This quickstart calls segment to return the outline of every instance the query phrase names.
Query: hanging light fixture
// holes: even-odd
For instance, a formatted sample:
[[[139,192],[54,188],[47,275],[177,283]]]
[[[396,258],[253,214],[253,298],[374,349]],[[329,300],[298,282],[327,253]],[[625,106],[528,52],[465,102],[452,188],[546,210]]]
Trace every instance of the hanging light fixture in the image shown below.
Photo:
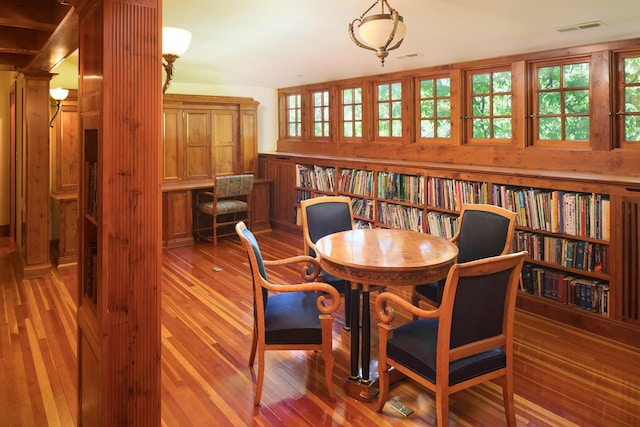
[[[69,94],[69,90],[61,88],[57,88],[53,89],[50,89],[50,96],[55,103],[56,107],[56,110],[50,121],[49,126],[53,128],[53,123],[55,119],[59,113],[61,109],[61,102],[65,100]]]
[[[351,38],[356,45],[365,49],[375,51],[377,56],[380,58],[383,66],[389,51],[393,50],[399,47],[403,40],[406,30],[406,26],[403,21],[403,17],[394,9],[388,4],[387,0],[376,0],[360,17],[353,20],[349,25],[349,33]],[[368,13],[379,3],[381,6],[381,13],[364,16]],[[385,5],[388,10],[388,12],[385,11]]]
[[[163,66],[166,72],[166,76],[162,92],[164,94],[169,86],[174,74],[174,63],[189,47],[191,39],[191,32],[183,29],[171,27],[163,27],[162,32],[162,48]]]

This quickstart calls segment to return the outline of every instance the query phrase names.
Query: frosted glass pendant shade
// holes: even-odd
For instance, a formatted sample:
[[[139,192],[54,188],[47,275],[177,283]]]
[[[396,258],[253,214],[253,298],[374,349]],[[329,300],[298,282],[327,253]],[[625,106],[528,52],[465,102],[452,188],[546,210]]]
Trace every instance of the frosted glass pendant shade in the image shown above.
[[[162,32],[162,54],[164,55],[168,54],[171,55],[180,56],[186,52],[190,44],[191,38],[191,32],[183,29],[172,27],[163,27]]]

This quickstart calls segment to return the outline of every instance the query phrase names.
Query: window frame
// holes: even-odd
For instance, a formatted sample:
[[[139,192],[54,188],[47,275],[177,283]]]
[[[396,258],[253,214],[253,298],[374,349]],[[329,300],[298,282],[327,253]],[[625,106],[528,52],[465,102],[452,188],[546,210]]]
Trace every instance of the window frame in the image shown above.
[[[372,83],[372,100],[371,104],[372,126],[372,133],[371,137],[372,141],[379,142],[401,143],[411,141],[411,133],[408,124],[410,121],[410,115],[408,109],[411,102],[410,96],[408,96],[410,85],[406,78],[395,78],[393,79],[383,79],[377,80]],[[399,102],[401,114],[400,118],[389,117],[390,125],[389,136],[380,136],[380,118],[379,113],[380,109],[379,94],[379,90],[381,86],[389,86],[389,93],[391,94],[391,86],[395,84],[400,84],[400,90],[401,96],[399,100],[395,100],[391,98],[386,102],[390,104],[389,110],[393,113],[393,102]],[[394,120],[401,125],[401,136],[393,136],[393,124]]]
[[[615,110],[613,128],[613,132],[614,148],[630,149],[635,150],[640,150],[640,141],[625,141],[625,117],[630,114],[624,111],[625,99],[625,87],[626,89],[624,74],[624,59],[632,57],[640,57],[640,49],[634,49],[614,53],[614,72],[613,79],[615,87],[612,91],[614,98],[613,104]],[[631,115],[637,116],[640,121],[640,111],[636,112],[631,112]],[[631,86],[640,88],[640,82]]]
[[[458,80],[453,76],[451,72],[443,73],[425,74],[414,77],[414,117],[416,141],[421,144],[432,145],[450,145],[454,144],[456,133],[454,121],[454,115],[458,109],[457,104],[458,100],[454,99],[455,92],[454,89],[454,84],[458,84]],[[426,80],[433,80],[434,86],[437,79],[449,78],[449,95],[446,97],[440,97],[434,92],[433,103],[434,101],[434,137],[422,137],[422,123],[423,117],[421,117],[422,110],[421,106],[423,98],[421,96],[421,83]],[[437,134],[437,110],[437,100],[443,98],[448,98],[449,102],[449,137],[438,137]]]
[[[309,90],[309,116],[308,139],[312,141],[321,142],[331,142],[333,135],[333,93],[329,87],[322,87]],[[321,108],[322,110],[322,119],[321,123],[323,128],[326,126],[327,135],[316,135],[315,130],[316,120],[316,108]],[[319,107],[315,103],[315,94],[322,94],[323,102],[326,94],[326,106],[324,103]]]
[[[279,98],[279,109],[280,113],[279,124],[279,139],[285,141],[302,141],[305,130],[304,120],[305,116],[305,102],[304,91],[301,89],[292,89],[290,90],[281,90]],[[299,96],[300,103],[299,112],[300,111],[298,124],[300,129],[300,135],[289,135],[289,127],[291,123],[289,120],[289,99],[293,96]]]
[[[370,132],[369,107],[370,106],[368,85],[352,83],[337,86],[337,96],[338,114],[339,118],[338,121],[339,125],[336,132],[338,141],[346,143],[362,143],[369,139]],[[356,90],[361,89],[361,101],[360,105],[362,118],[361,116],[362,135],[349,137],[344,135],[344,128],[345,124],[344,113],[344,90]],[[353,124],[354,128],[356,120],[352,120]],[[352,103],[353,107],[358,104]]]
[[[514,72],[511,64],[498,64],[488,67],[469,69],[464,71],[465,78],[463,106],[464,110],[464,134],[462,143],[468,145],[499,145],[501,146],[514,144],[516,140],[516,114],[517,110],[516,103],[517,91],[514,84]],[[476,117],[489,118],[491,125],[491,133],[493,136],[494,122],[496,118],[504,118],[504,115],[494,115],[492,106],[489,116],[473,116],[473,98],[478,95],[473,93],[473,77],[482,74],[491,74],[490,91],[486,94],[492,101],[490,105],[493,106],[493,101],[495,96],[501,96],[507,93],[511,98],[511,109],[509,117],[511,121],[511,134],[510,138],[497,138],[493,137],[485,138],[473,138],[473,121]],[[494,73],[510,72],[510,92],[494,92],[492,87],[493,77]]]
[[[593,139],[595,112],[593,102],[594,97],[593,82],[593,65],[591,56],[575,56],[571,57],[555,58],[549,60],[530,62],[529,85],[529,90],[530,102],[529,106],[530,130],[529,135],[530,145],[539,147],[550,148],[591,148]],[[542,93],[538,89],[538,69],[555,66],[561,66],[561,80],[560,95],[561,105],[564,105],[563,100],[563,95],[569,90],[584,90],[585,87],[567,89],[564,85],[564,66],[574,64],[580,64],[587,63],[589,67],[589,83],[586,87],[589,94],[589,111],[585,114],[567,115],[564,108],[558,116],[562,119],[561,124],[562,132],[564,136],[564,118],[568,117],[587,117],[589,120],[589,136],[587,140],[569,140],[565,139],[553,140],[543,140],[539,139],[539,121],[540,117],[538,107],[539,93]]]

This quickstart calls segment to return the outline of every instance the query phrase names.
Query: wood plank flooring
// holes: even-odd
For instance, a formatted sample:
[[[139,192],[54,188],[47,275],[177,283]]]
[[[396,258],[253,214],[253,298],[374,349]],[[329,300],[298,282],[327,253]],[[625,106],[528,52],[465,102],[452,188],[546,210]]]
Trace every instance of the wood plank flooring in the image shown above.
[[[248,367],[252,327],[251,279],[246,257],[236,237],[220,239],[217,249],[209,243],[163,251],[162,286],[162,425],[167,426],[330,426],[426,426],[435,424],[433,395],[408,380],[400,381],[389,393],[416,412],[406,419],[386,405],[383,415],[373,412],[375,402],[364,403],[345,396],[344,379],[348,374],[349,349],[342,337],[343,312],[341,308],[334,329],[335,366],[333,379],[338,402],[330,403],[325,388],[321,356],[311,352],[267,352],[267,369],[261,407],[252,405],[254,371]],[[73,266],[54,269],[52,277],[20,281],[16,272],[16,256],[10,252],[8,238],[0,238],[0,426],[74,426],[77,418],[75,291],[77,270]],[[519,426],[640,426],[640,349],[626,346],[519,311],[516,316],[516,334],[515,381],[517,422]],[[460,426],[505,426],[500,386],[488,383],[452,395],[450,424]],[[301,236],[276,230],[256,235],[266,259],[271,259],[300,254],[302,247]],[[270,271],[271,281],[298,281],[297,277],[288,269]],[[214,266],[223,268],[216,273]]]

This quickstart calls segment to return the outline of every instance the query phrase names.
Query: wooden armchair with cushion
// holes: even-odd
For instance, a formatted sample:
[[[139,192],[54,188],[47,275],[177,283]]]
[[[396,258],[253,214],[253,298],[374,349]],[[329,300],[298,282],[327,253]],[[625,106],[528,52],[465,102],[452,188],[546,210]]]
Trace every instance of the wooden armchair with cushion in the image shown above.
[[[499,255],[509,253],[511,249],[517,214],[504,208],[487,204],[466,204],[462,206],[459,218],[459,227],[456,233],[450,241],[457,244],[459,251],[457,262],[462,263]],[[436,307],[441,301],[444,284],[444,281],[415,286],[412,293],[412,303],[417,306],[420,300],[425,300]]]
[[[254,175],[250,174],[237,175],[216,177],[214,191],[200,191],[196,193],[196,205],[197,209],[196,216],[195,232],[197,238],[213,241],[214,246],[217,245],[217,237],[234,234],[233,226],[240,220],[249,222],[251,210],[250,198],[254,181]],[[223,230],[221,235],[219,228]]]
[[[437,426],[449,425],[449,396],[456,392],[489,380],[500,378],[502,382],[504,405],[508,425],[515,426],[515,413],[513,391],[513,334],[515,307],[519,278],[526,252],[518,252],[455,265],[449,270],[441,305],[437,309],[428,311],[420,309],[396,294],[385,292],[376,298],[376,309],[379,319],[379,368],[380,394],[376,410],[381,412],[389,396],[389,369],[392,367],[435,393]],[[418,318],[394,329],[391,324],[395,312],[388,302],[407,311]]]
[[[325,378],[331,402],[336,400],[332,382],[332,376],[335,359],[332,349],[332,336],[333,314],[340,306],[340,296],[337,290],[329,284],[310,281],[316,278],[320,270],[315,258],[307,256],[298,256],[277,260],[264,260],[255,237],[243,222],[238,222],[235,229],[247,252],[253,279],[254,317],[254,327],[250,361],[250,367],[254,364],[256,353],[259,360],[254,404],[259,406],[263,386],[265,367],[265,350],[321,350],[325,365]],[[279,284],[268,281],[266,267],[297,265],[301,266],[300,271],[305,282],[300,284]],[[309,263],[315,266],[313,275],[307,276]]]

